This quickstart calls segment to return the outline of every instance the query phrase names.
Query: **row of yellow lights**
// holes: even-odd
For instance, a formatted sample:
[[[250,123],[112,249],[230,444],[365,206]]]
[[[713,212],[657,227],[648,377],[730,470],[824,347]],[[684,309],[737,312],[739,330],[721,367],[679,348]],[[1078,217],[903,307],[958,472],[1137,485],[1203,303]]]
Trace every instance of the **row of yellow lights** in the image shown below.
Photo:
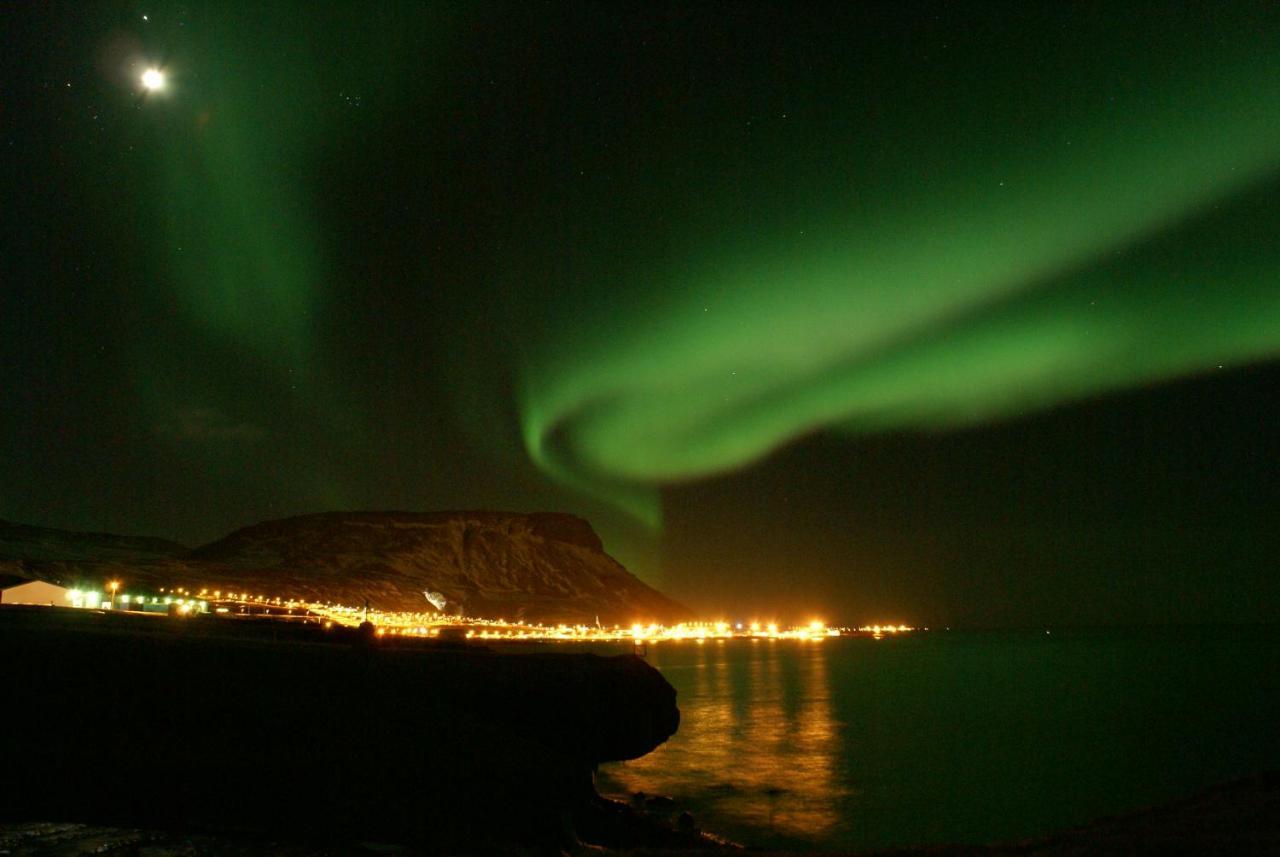
[[[647,625],[637,623],[628,628],[617,626],[606,628],[578,625],[545,626],[475,618],[443,617],[438,614],[381,612],[369,611],[368,620],[378,626],[377,635],[427,637],[438,636],[440,628],[463,625],[474,626],[465,632],[466,638],[484,640],[549,640],[608,641],[633,640],[638,643],[691,640],[698,642],[738,638],[820,640],[855,631],[879,638],[885,635],[911,632],[913,628],[906,625],[870,625],[852,629],[833,628],[816,619],[804,626],[784,628],[775,623],[752,623],[705,622],[683,623],[670,627],[655,623]],[[358,624],[363,613],[362,609],[336,605],[312,604],[309,609],[325,617],[327,621],[347,625]]]
[[[465,637],[486,640],[593,640],[601,641],[632,640],[638,643],[668,641],[747,638],[817,640],[841,636],[842,629],[827,627],[821,620],[813,620],[804,626],[784,628],[773,622],[728,623],[724,621],[682,623],[669,627],[657,623],[608,628],[563,624],[549,626],[532,623],[510,623],[505,620],[447,616],[437,613],[408,611],[384,612],[337,604],[304,601],[201,588],[191,600],[176,599],[181,608],[207,607],[206,598],[218,601],[233,601],[306,610],[325,620],[326,628],[336,624],[354,627],[366,618],[377,627],[378,636],[438,637],[440,627],[475,626],[466,632]],[[852,629],[878,638],[887,634],[905,633],[915,630],[908,625],[876,624]],[[121,586],[117,580],[106,585],[114,594]],[[76,600],[85,594],[73,589],[69,596]],[[184,595],[191,594],[180,586],[172,591]],[[129,603],[129,595],[121,596],[122,603]],[[174,599],[165,596],[163,603],[170,604]]]

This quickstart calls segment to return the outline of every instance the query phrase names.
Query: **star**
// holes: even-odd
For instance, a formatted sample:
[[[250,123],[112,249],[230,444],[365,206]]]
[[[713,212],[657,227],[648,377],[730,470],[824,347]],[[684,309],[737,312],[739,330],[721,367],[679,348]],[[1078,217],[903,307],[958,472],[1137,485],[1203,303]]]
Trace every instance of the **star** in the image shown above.
[[[165,77],[162,71],[153,67],[145,70],[141,76],[142,85],[149,91],[156,91],[162,89],[165,83]]]

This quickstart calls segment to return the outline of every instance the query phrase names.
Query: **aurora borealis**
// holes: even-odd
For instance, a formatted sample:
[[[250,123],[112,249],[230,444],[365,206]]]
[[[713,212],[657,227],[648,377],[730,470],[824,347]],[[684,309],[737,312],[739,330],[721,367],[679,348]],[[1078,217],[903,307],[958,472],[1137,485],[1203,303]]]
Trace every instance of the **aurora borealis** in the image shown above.
[[[1257,236],[1224,236],[1197,219],[1271,178],[1280,161],[1280,54],[1241,54],[1222,66],[1190,62],[1129,108],[1116,107],[1104,83],[1064,108],[1061,93],[1038,83],[1004,94],[1032,116],[1053,112],[1053,124],[1038,127],[981,103],[959,121],[941,119],[921,145],[899,134],[903,116],[828,132],[818,155],[793,182],[816,187],[825,176],[834,181],[799,211],[784,211],[781,225],[754,241],[732,217],[723,226],[731,249],[689,260],[656,310],[625,318],[619,329],[587,329],[586,342],[532,366],[522,417],[534,459],[577,484],[625,490],[739,468],[800,434],[839,425],[853,431],[968,423],[1138,383],[1271,356],[1280,344],[1277,252]],[[859,157],[867,148],[888,149],[901,139],[908,151],[887,177],[871,173]],[[637,513],[656,524],[658,511],[637,498]],[[1133,258],[1117,265],[1110,256],[1123,248]],[[1188,282],[1171,285],[1170,267]]]
[[[913,622],[948,613],[994,564],[1050,562],[1019,579],[1048,581],[977,617],[999,622],[1067,600],[1097,600],[1100,619],[1136,604],[1125,574],[1173,562],[1157,618],[1192,613],[1179,593],[1200,592],[1216,613],[1280,610],[1261,560],[1273,544],[1262,510],[1275,499],[1274,359],[1280,347],[1280,15],[1266,3],[1205,10],[1153,5],[815,6],[764,4],[271,6],[125,3],[24,9],[10,30],[5,145],[7,275],[2,310],[0,518],[198,539],[262,518],[330,508],[550,508],[585,514],[635,571],[691,602],[712,603],[739,577],[750,598],[778,598],[791,574],[812,587],[797,603],[873,604]],[[1237,583],[1205,596],[1222,565],[1179,542],[1194,532],[1242,569]],[[991,463],[1016,460],[1045,477],[1004,493],[980,481],[1019,481]],[[153,63],[165,73],[165,88],[140,98],[139,74]],[[773,547],[731,534],[773,527],[790,533]]]

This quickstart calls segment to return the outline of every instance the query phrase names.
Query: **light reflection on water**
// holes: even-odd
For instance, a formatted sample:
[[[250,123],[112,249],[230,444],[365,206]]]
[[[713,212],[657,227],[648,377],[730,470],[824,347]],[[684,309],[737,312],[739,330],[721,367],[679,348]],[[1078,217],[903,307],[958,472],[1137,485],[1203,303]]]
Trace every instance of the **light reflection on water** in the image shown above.
[[[597,782],[602,792],[623,797],[637,791],[671,796],[706,829],[750,844],[782,848],[871,849],[919,844],[1015,841],[1178,798],[1245,774],[1280,767],[1280,671],[1268,667],[1280,660],[1280,627],[1114,629],[918,634],[896,639],[837,638],[820,642],[745,640],[668,643],[650,646],[648,659],[677,688],[681,728],[668,742],[641,760],[602,766]]]
[[[756,639],[739,643],[750,648],[730,658],[726,649],[740,642],[718,640],[696,645],[696,651],[652,646],[649,661],[683,689],[679,699],[683,720],[677,737],[640,760],[609,766],[602,773],[602,788],[618,792],[672,795],[694,804],[712,817],[731,818],[737,826],[768,832],[782,839],[822,839],[837,825],[839,800],[845,795],[837,777],[838,727],[834,720],[825,644]]]

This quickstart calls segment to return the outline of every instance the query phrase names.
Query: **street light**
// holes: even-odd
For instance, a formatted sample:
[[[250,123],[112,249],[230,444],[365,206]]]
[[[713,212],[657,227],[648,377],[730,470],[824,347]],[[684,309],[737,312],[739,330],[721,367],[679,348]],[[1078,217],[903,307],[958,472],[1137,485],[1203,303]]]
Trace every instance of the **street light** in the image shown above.
[[[110,591],[110,595],[108,605],[108,609],[114,609],[114,599],[116,593],[120,587],[120,580],[109,581],[106,588]]]

